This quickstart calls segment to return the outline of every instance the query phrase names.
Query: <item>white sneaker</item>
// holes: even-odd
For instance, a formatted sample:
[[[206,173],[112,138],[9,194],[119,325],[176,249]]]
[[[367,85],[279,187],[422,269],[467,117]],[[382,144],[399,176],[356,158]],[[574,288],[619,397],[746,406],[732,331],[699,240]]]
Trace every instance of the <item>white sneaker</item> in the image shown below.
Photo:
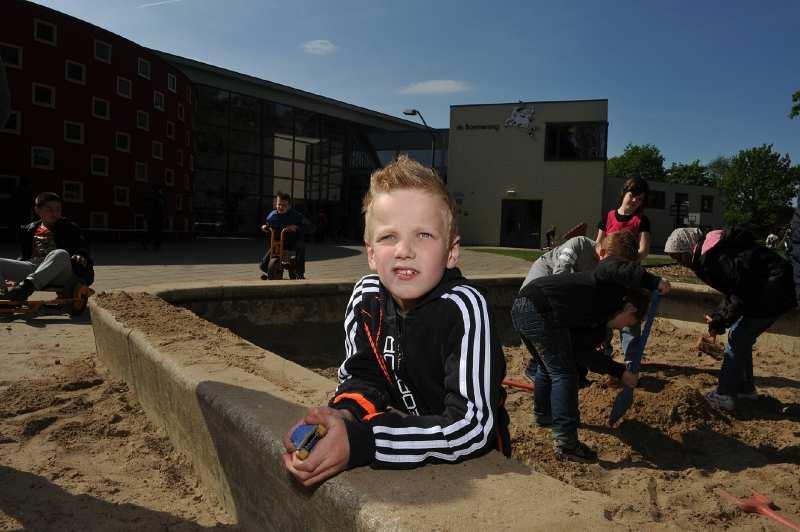
[[[721,394],[714,390],[706,394],[706,398],[710,404],[722,410],[729,411],[733,411],[735,408],[735,399],[733,396]]]

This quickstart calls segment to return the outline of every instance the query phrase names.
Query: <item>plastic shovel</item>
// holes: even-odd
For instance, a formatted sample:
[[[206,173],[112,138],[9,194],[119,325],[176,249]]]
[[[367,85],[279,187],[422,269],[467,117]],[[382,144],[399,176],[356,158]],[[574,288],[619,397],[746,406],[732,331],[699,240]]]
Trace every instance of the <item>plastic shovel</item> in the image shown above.
[[[752,489],[752,495],[747,498],[739,498],[720,488],[720,494],[736,505],[743,511],[747,513],[757,513],[773,520],[787,527],[792,530],[800,531],[800,525],[781,515],[772,509],[772,500],[767,496]]]
[[[656,289],[652,293],[651,302],[647,313],[644,327],[641,335],[637,340],[630,358],[627,370],[633,373],[638,373],[645,348],[657,310],[661,295]],[[614,426],[622,417],[632,404],[634,389],[626,386],[618,393],[613,404],[609,419],[609,426]]]

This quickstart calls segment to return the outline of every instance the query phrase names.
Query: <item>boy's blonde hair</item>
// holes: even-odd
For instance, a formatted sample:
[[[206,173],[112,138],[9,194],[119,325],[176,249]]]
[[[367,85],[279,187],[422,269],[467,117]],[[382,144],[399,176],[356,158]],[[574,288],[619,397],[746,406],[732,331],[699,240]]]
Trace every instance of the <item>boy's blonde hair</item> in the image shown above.
[[[452,245],[458,235],[457,223],[455,217],[455,205],[448,193],[443,182],[435,170],[424,166],[404,155],[400,155],[396,159],[383,168],[372,172],[370,179],[370,187],[363,200],[362,211],[365,216],[365,225],[364,238],[367,243],[371,241],[371,226],[370,222],[374,200],[378,194],[404,189],[421,190],[441,199],[446,207],[446,229],[448,233],[448,246]]]

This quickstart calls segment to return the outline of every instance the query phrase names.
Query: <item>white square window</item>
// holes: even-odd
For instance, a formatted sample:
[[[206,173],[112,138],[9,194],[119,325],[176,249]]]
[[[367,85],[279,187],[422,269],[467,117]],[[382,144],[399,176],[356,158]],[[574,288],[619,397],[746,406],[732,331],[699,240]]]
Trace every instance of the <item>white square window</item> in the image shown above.
[[[57,44],[57,28],[54,24],[38,19],[34,19],[34,39],[39,42],[54,46]]]
[[[177,91],[177,80],[175,75],[171,73],[167,73],[167,82],[168,88],[171,92],[176,93]]]
[[[119,76],[117,78],[117,95],[130,99],[132,98],[132,83],[130,79]]]
[[[65,60],[65,80],[84,85],[85,85],[86,79],[86,69],[83,64],[70,60]]]
[[[177,114],[178,118],[180,121],[184,121],[184,105],[180,102],[178,102],[177,107]]]
[[[94,175],[107,176],[109,168],[109,158],[106,156],[94,154],[91,157],[91,174]]]
[[[53,148],[40,146],[31,146],[31,167],[40,169],[53,170],[54,168],[54,152]]]
[[[91,211],[89,221],[89,228],[97,230],[104,230],[108,228],[108,213],[100,211]]]
[[[18,189],[20,179],[19,176],[11,175],[0,175],[0,199],[11,200]]]
[[[189,174],[184,174],[184,189],[188,191],[189,189],[190,191],[191,186]]]
[[[129,187],[119,186],[114,186],[114,205],[121,206],[130,206],[130,191]]]
[[[99,61],[106,63],[111,63],[112,59],[112,45],[106,42],[100,40],[94,39],[94,57]]]
[[[146,225],[145,216],[142,214],[134,214],[134,228],[138,231],[142,231],[146,230]]]
[[[17,110],[11,110],[8,118],[5,124],[0,127],[0,132],[14,134],[21,134],[21,112]]]
[[[84,124],[80,122],[66,121],[65,119],[64,124],[64,140],[69,143],[82,144],[84,143]]]
[[[183,205],[183,196],[179,194],[177,195],[176,196],[176,211],[182,211]]]
[[[171,139],[175,139],[175,123],[170,121],[167,121],[166,126],[166,136]]]
[[[142,130],[149,131],[150,126],[149,125],[149,113],[139,110],[137,112],[137,128]]]
[[[155,91],[153,93],[153,105],[156,110],[164,111],[165,100],[163,92]]]
[[[115,148],[116,150],[129,153],[131,150],[131,135],[127,133],[121,132],[115,132]]]
[[[135,164],[135,172],[134,177],[135,181],[144,182],[148,182],[148,168],[147,163],[138,161]]]
[[[183,166],[183,151],[181,150],[176,150],[176,164],[181,167]]]
[[[84,199],[83,190],[83,183],[76,181],[62,181],[62,201],[68,203],[83,203]]]
[[[55,88],[51,86],[38,83],[32,83],[32,103],[38,106],[51,108],[55,108]]]
[[[152,156],[154,159],[163,160],[163,143],[159,141],[152,141]]]
[[[23,51],[21,47],[7,43],[0,42],[0,59],[6,68],[11,68],[22,69]]]
[[[175,179],[174,178],[174,170],[168,168],[164,170],[164,184],[167,186],[174,186]]]
[[[187,147],[191,147],[191,135],[190,131],[187,130],[185,133],[185,144]]]
[[[142,58],[138,58],[138,62],[137,71],[140,76],[147,79],[151,79],[151,66],[149,61]]]
[[[102,119],[106,120],[110,120],[110,102],[104,99],[96,97],[92,97],[92,116]]]

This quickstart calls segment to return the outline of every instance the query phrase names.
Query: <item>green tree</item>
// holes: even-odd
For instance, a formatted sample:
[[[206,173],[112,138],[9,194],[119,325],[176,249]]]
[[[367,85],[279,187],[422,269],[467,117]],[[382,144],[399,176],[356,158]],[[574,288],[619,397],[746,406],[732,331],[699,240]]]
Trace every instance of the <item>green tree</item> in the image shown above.
[[[608,160],[607,171],[609,176],[622,178],[637,177],[655,180],[663,180],[665,175],[664,166],[664,158],[658,148],[652,144],[636,145],[629,143],[625,148],[623,154],[619,156],[613,157]]]
[[[703,186],[714,186],[714,181],[711,177],[706,166],[702,165],[697,159],[692,162],[687,164],[681,163],[672,163],[671,167],[666,172],[664,181],[672,183]]]
[[[708,177],[714,185],[712,186],[718,186],[723,178],[730,169],[731,161],[730,157],[719,156],[708,163],[706,166]]]
[[[794,118],[800,115],[800,90],[799,90],[793,94],[792,99],[793,104],[790,113],[789,117]]]
[[[730,160],[730,167],[721,180],[721,188],[725,195],[725,218],[728,223],[750,223],[757,231],[768,232],[787,223],[792,211],[790,203],[795,194],[800,177],[800,170],[792,165],[788,154],[782,156],[772,150],[772,144],[761,146],[741,151]]]

